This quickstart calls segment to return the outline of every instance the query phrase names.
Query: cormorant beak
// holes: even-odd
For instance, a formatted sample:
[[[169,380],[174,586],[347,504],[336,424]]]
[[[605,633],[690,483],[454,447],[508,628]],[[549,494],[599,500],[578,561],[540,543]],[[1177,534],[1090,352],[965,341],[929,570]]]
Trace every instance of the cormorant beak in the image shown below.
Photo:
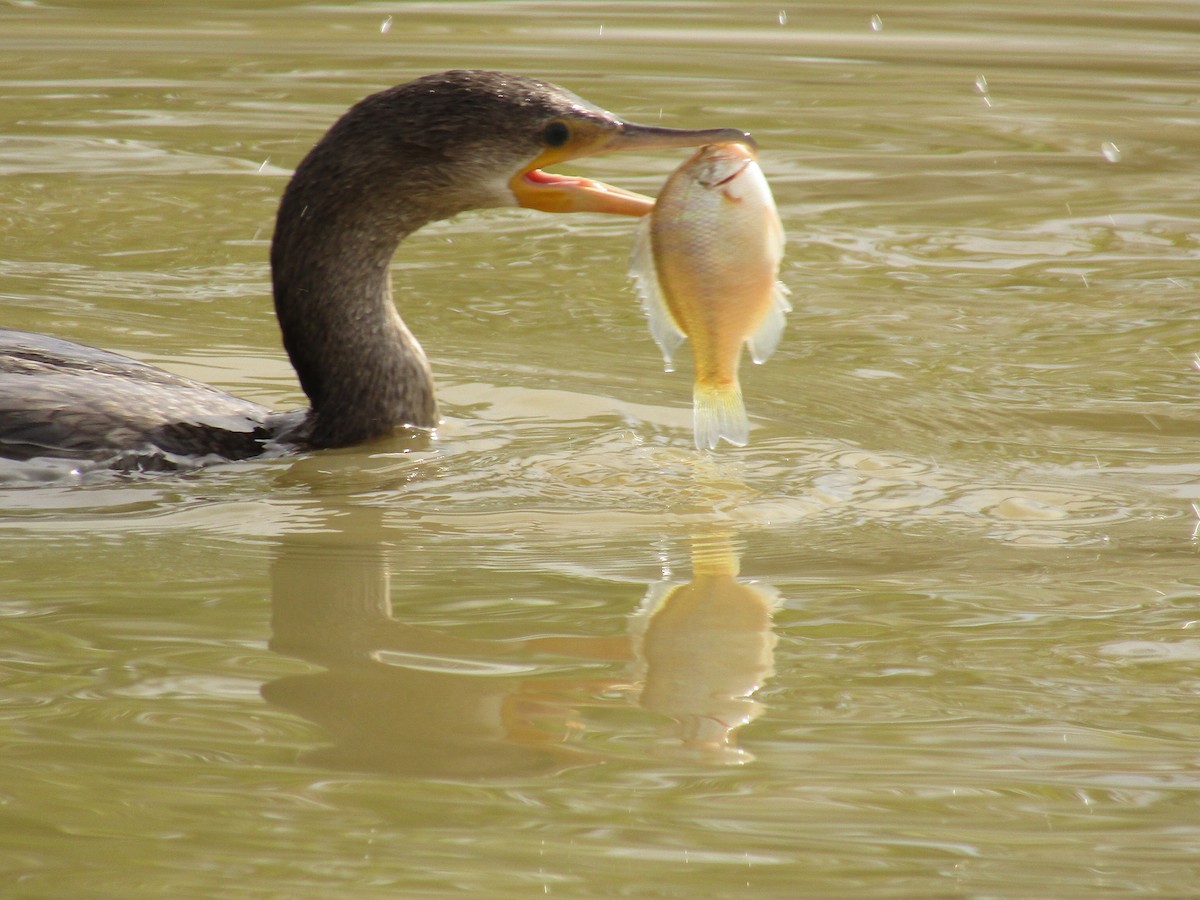
[[[588,119],[562,120],[569,130],[567,140],[560,146],[547,148],[510,180],[509,186],[520,206],[550,212],[598,212],[641,217],[650,212],[655,202],[653,198],[587,178],[556,175],[543,169],[564,161],[600,154],[633,150],[649,150],[695,147],[710,144],[742,143],[753,151],[758,148],[754,140],[747,132],[728,128],[690,130],[638,125],[624,122],[613,125]]]

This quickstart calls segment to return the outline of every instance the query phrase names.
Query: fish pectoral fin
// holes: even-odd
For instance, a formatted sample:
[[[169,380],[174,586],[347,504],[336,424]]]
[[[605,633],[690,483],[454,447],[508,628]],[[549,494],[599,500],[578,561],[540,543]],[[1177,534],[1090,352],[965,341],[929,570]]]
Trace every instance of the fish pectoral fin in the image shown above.
[[[788,288],[780,282],[776,282],[772,294],[771,305],[761,324],[747,341],[753,363],[760,364],[766,361],[778,346],[785,323],[786,314],[793,309],[787,298]]]
[[[685,336],[673,319],[661,290],[654,259],[650,229],[650,216],[644,216],[639,224],[636,241],[630,259],[629,273],[635,280],[637,289],[642,301],[642,307],[648,318],[651,334],[663,353],[665,370],[669,372],[673,371],[673,354]]]
[[[693,418],[695,446],[699,449],[715,449],[722,438],[736,446],[746,446],[749,436],[749,424],[739,384],[735,383],[714,385],[698,383],[694,385],[694,397]]]

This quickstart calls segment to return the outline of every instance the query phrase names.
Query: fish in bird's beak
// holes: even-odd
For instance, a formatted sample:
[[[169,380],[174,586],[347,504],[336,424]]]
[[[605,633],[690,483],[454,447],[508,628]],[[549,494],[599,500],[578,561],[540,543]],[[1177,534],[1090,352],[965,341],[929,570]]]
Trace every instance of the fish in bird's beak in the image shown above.
[[[772,194],[751,147],[738,143],[704,146],[670,176],[660,192],[652,213],[639,223],[639,238],[630,263],[655,337],[670,371],[673,351],[685,336],[691,341],[695,374],[693,396],[695,446],[714,450],[722,438],[735,446],[745,446],[750,431],[737,374],[743,345],[747,345],[756,364],[765,361],[777,347],[789,306],[785,288],[777,281],[785,238]]]
[[[550,212],[598,212],[632,216],[643,216],[650,212],[655,202],[653,198],[587,178],[557,175],[544,170],[549,167],[565,161],[594,155],[632,150],[653,150],[718,144],[739,143],[753,148],[756,144],[750,135],[737,129],[725,128],[693,130],[646,126],[622,122],[615,125],[588,119],[564,119],[551,123],[545,132],[549,146],[510,180],[509,186],[519,206]]]

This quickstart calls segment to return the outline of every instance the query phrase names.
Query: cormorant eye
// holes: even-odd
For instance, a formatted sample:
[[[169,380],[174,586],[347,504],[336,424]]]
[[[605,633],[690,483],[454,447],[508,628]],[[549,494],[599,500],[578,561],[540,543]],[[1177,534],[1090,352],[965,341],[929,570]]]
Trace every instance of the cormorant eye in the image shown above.
[[[542,137],[543,143],[549,147],[561,147],[566,143],[570,136],[570,129],[566,123],[559,121],[554,121],[547,125],[544,130]]]

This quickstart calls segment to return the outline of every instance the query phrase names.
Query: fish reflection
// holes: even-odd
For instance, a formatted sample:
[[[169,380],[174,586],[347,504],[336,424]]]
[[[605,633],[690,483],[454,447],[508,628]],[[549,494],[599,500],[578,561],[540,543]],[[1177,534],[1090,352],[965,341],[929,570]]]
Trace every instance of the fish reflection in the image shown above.
[[[638,701],[644,708],[671,718],[673,725],[667,733],[676,740],[659,745],[664,749],[681,751],[716,762],[740,763],[754,758],[735,744],[736,730],[759,716],[764,706],[752,696],[773,673],[773,652],[777,639],[771,628],[772,614],[779,601],[778,592],[770,585],[738,579],[740,560],[727,534],[693,538],[691,582],[683,584],[658,583],[650,588],[631,629],[641,688]]]
[[[322,727],[332,743],[305,754],[305,762],[340,769],[392,772],[435,777],[484,777],[546,773],[607,759],[589,718],[601,710],[638,704],[666,722],[656,746],[658,751],[714,763],[741,763],[753,758],[736,746],[736,731],[763,710],[752,694],[772,672],[771,612],[778,597],[772,588],[738,580],[738,558],[731,540],[720,535],[695,539],[692,550],[693,576],[689,583],[652,585],[626,634],[609,638],[584,635],[533,636],[523,639],[474,639],[407,624],[392,613],[393,586],[380,510],[359,508],[331,516],[321,532],[287,536],[272,571],[272,649],[321,667],[318,671],[281,678],[262,687],[265,699]]]

